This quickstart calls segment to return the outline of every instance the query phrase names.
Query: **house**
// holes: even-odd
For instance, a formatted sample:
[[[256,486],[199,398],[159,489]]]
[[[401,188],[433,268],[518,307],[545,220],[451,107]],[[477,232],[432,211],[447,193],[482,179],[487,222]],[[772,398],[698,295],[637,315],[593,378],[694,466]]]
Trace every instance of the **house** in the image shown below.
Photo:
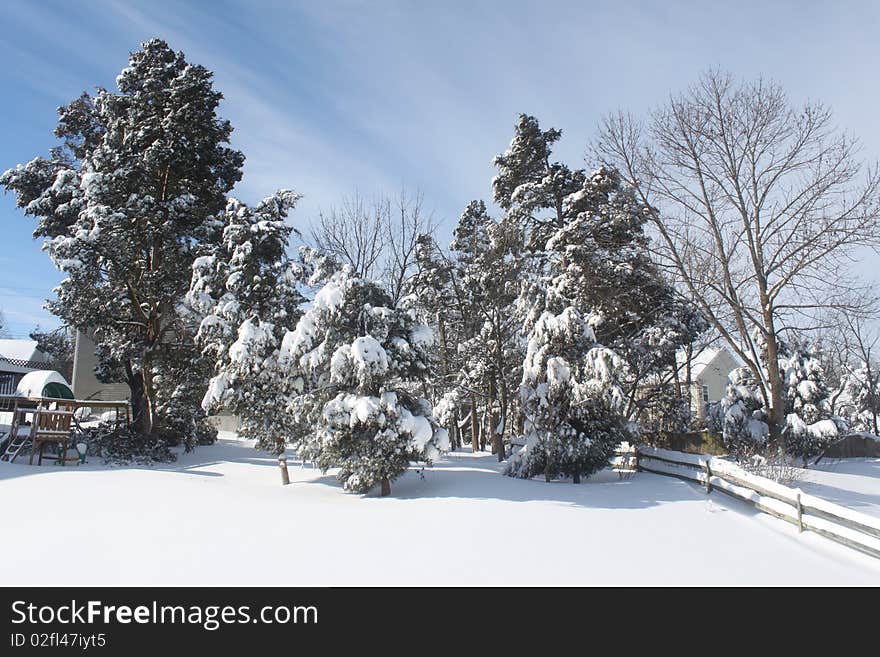
[[[75,339],[73,372],[72,379],[72,388],[76,398],[82,400],[90,399],[103,401],[128,400],[130,396],[130,389],[128,385],[120,382],[102,383],[97,379],[94,370],[98,362],[95,352],[96,346],[91,335],[77,330]],[[210,419],[217,429],[223,431],[237,431],[239,424],[238,418],[227,413],[222,413]]]
[[[75,398],[85,400],[90,399],[107,401],[114,400],[125,400],[129,398],[130,392],[129,386],[125,383],[103,383],[97,379],[94,370],[98,363],[98,359],[95,353],[96,346],[91,336],[81,331],[77,331],[75,337],[73,371],[71,383]]]
[[[14,394],[16,387],[23,376],[32,371],[47,369],[52,358],[39,350],[37,341],[28,339],[0,339],[0,394]]]
[[[725,347],[710,347],[702,350],[691,358],[690,365],[691,385],[690,396],[691,408],[696,418],[705,419],[708,405],[722,399],[727,391],[729,373],[745,364],[740,359]],[[679,352],[680,377],[683,382],[686,376],[686,357],[683,352]]]

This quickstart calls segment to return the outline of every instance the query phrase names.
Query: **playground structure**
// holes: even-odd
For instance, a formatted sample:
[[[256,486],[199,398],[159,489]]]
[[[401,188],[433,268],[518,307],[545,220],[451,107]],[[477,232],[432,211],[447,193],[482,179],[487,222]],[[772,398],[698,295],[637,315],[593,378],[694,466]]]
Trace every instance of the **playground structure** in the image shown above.
[[[58,445],[58,455],[51,458],[64,466],[67,461],[79,459],[67,455],[69,447],[76,444],[76,436],[84,431],[83,422],[97,409],[107,409],[103,418],[114,430],[131,423],[131,410],[129,401],[84,400],[73,399],[71,393],[69,398],[61,396],[0,395],[0,417],[9,418],[8,426],[0,426],[0,461],[14,462],[22,454],[29,453],[29,462],[33,464],[34,457],[38,456],[38,464],[42,464],[44,447],[48,444]],[[58,392],[61,388],[55,388],[54,392]]]

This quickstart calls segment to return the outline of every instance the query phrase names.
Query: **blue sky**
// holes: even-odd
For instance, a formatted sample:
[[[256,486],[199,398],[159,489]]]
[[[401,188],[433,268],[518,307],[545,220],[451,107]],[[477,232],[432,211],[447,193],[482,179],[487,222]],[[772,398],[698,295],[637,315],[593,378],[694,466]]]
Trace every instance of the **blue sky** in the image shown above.
[[[416,1],[212,2],[30,1],[4,0],[0,32],[0,90],[0,170],[46,153],[53,144],[56,107],[97,86],[109,86],[140,42],[157,35],[215,73],[217,87],[226,96],[220,112],[235,125],[234,144],[246,154],[245,175],[234,194],[252,202],[283,186],[306,194],[290,220],[302,228],[321,209],[358,190],[367,196],[418,187],[442,224],[441,239],[445,239],[469,199],[489,197],[493,156],[507,147],[518,112],[534,113],[544,126],[564,129],[558,159],[579,165],[600,116],[621,107],[641,114],[692,82],[705,69],[717,66],[744,77],[767,76],[782,82],[794,100],[819,99],[833,106],[840,127],[862,138],[866,160],[880,159],[877,76],[880,65],[880,3],[864,2],[688,2]],[[12,195],[0,195],[0,304],[14,336],[24,336],[37,322],[46,327],[58,324],[40,305],[61,278],[31,235],[34,223],[15,209]],[[866,275],[880,282],[876,256],[860,265]]]

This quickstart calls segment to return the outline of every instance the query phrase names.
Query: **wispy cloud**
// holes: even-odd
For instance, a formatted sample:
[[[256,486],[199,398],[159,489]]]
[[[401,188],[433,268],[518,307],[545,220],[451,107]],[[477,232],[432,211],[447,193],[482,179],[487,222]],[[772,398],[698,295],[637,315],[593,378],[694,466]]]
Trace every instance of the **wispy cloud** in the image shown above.
[[[641,113],[690,82],[705,68],[719,66],[744,76],[769,75],[783,82],[795,98],[810,96],[825,99],[835,107],[842,126],[863,137],[868,154],[880,154],[880,136],[873,127],[878,92],[864,82],[880,61],[874,38],[880,9],[876,3],[853,3],[830,10],[822,4],[745,2],[737,12],[696,2],[652,3],[455,0],[443,3],[346,0],[319,2],[195,2],[92,0],[71,4],[56,0],[41,2],[11,2],[6,4],[6,27],[0,31],[0,53],[10,56],[17,71],[0,71],[0,86],[16,91],[17,108],[0,108],[0,124],[18,148],[29,138],[36,154],[49,135],[26,134],[3,120],[3,114],[60,100],[97,84],[111,85],[127,54],[143,39],[159,36],[215,72],[217,87],[226,95],[221,110],[235,125],[234,144],[246,153],[245,177],[234,192],[251,202],[279,187],[292,187],[306,196],[291,220],[305,223],[317,210],[354,191],[393,192],[403,185],[420,188],[449,231],[468,200],[490,196],[491,158],[508,144],[517,112],[535,113],[545,125],[564,129],[557,156],[578,165],[600,116],[621,106]]]

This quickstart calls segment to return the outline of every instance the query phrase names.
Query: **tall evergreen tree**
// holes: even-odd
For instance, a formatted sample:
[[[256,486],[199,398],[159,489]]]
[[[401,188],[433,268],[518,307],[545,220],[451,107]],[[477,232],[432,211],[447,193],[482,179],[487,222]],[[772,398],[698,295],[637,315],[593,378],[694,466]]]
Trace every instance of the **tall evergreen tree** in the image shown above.
[[[164,41],[154,39],[143,44],[116,79],[118,93],[100,88],[94,97],[85,94],[60,110],[56,134],[63,142],[48,158],[38,158],[4,173],[0,183],[17,194],[17,202],[26,214],[40,219],[34,236],[45,238],[47,252],[57,267],[67,274],[49,308],[69,325],[85,331],[93,328],[105,371],[111,364],[123,372],[130,389],[136,425],[143,434],[152,434],[157,420],[158,395],[154,377],[161,373],[168,355],[166,345],[185,343],[174,335],[182,327],[177,310],[190,282],[181,273],[189,270],[199,244],[212,236],[212,218],[223,210],[227,193],[240,178],[244,155],[228,146],[232,126],[215,112],[223,95],[212,86],[212,72],[188,62],[182,52],[175,53]]]
[[[519,327],[513,312],[513,306],[519,292],[521,236],[512,224],[498,222],[490,217],[482,201],[472,201],[462,215],[454,232],[454,239],[450,247],[454,261],[452,269],[452,282],[461,310],[461,341],[459,347],[461,358],[458,383],[470,398],[470,417],[472,440],[490,444],[500,461],[506,457],[503,436],[509,427],[514,395],[519,380],[522,353],[517,340]],[[477,431],[478,410],[483,419]]]
[[[555,128],[542,132],[535,117],[521,115],[509,149],[494,160],[499,171],[492,184],[496,202],[507,211],[506,220],[517,224],[527,235],[526,242],[530,258],[525,292],[520,310],[524,311],[527,331],[545,309],[560,310],[546,294],[555,291],[585,315],[589,315],[598,342],[614,350],[627,366],[621,375],[627,394],[627,413],[637,418],[641,404],[650,402],[647,384],[676,369],[675,352],[705,330],[705,321],[681,298],[650,258],[650,242],[644,230],[648,210],[614,169],[601,168],[590,174],[551,160],[553,144],[562,136]],[[555,276],[563,278],[548,287],[546,280]]]
[[[205,411],[229,410],[240,419],[239,435],[257,440],[258,448],[280,453],[293,437],[289,420],[285,412],[290,383],[278,365],[279,348],[284,335],[295,326],[302,313],[299,307],[306,300],[297,288],[304,278],[303,267],[289,258],[286,251],[293,228],[284,221],[300,196],[288,190],[281,190],[252,208],[233,198],[216,222],[221,238],[195,260],[187,304],[199,322],[196,341],[204,356],[211,364],[211,380],[202,402]]]

